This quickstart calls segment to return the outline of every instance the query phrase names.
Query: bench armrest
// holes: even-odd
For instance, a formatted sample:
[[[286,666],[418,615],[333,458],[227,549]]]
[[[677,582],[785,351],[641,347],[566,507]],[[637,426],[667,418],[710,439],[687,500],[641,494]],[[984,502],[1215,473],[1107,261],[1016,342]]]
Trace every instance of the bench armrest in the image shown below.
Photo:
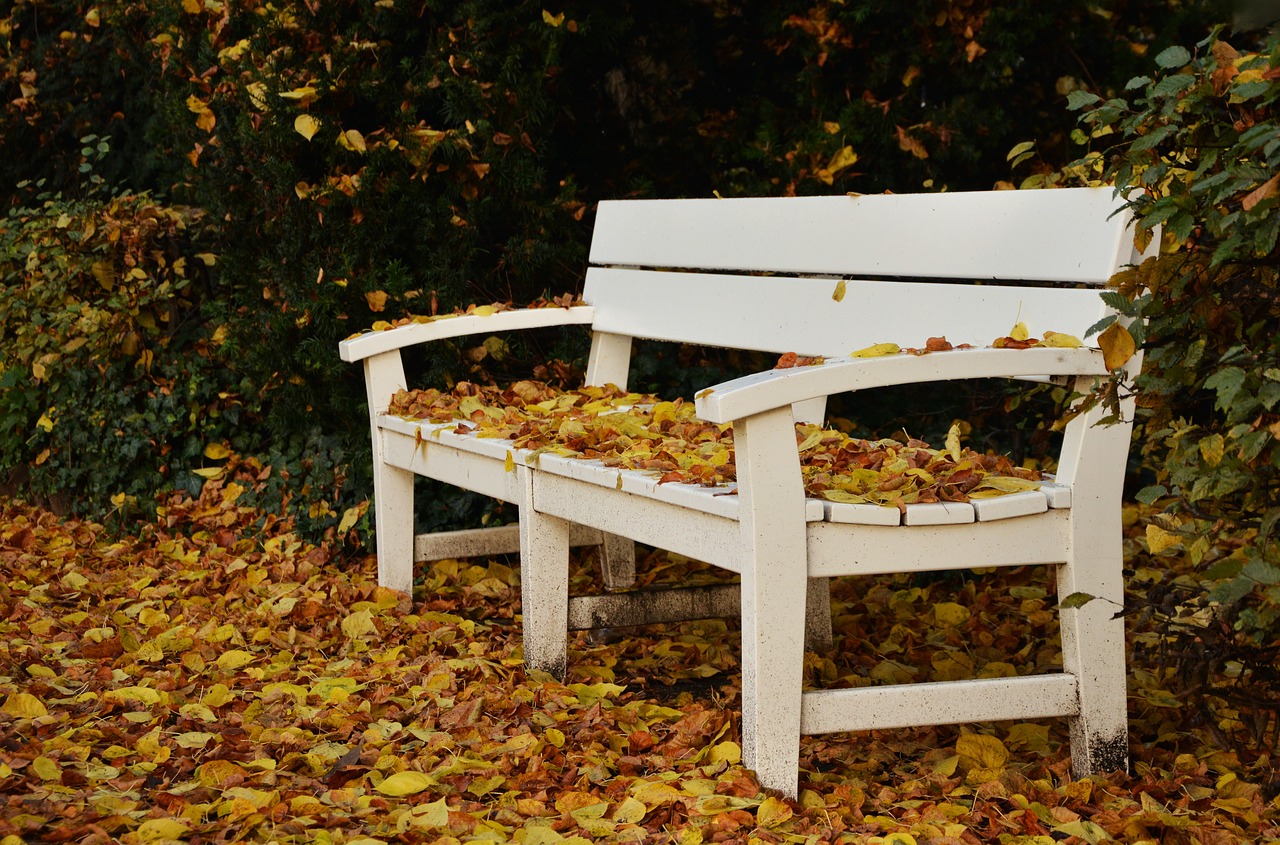
[[[898,354],[874,358],[829,359],[822,364],[756,373],[719,384],[698,393],[696,397],[696,412],[703,420],[722,424],[808,400],[843,392],[886,386],[948,380],[995,377],[1108,375],[1100,349],[1082,348],[966,349],[920,355]]]
[[[591,306],[575,306],[570,308],[552,307],[508,310],[484,316],[464,315],[453,317],[438,317],[427,323],[413,323],[386,330],[370,331],[342,341],[339,345],[340,358],[348,362],[355,362],[380,354],[424,342],[474,334],[565,325],[592,324],[596,310]]]

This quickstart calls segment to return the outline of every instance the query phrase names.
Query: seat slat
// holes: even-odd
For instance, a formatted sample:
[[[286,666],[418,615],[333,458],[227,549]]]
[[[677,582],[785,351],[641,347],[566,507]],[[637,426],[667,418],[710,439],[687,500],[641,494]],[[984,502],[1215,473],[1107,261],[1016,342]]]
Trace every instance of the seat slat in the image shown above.
[[[1044,512],[1048,509],[1048,499],[1045,493],[1038,490],[1008,494],[993,498],[976,498],[971,500],[977,521],[986,522]]]
[[[938,503],[908,505],[903,518],[903,524],[909,526],[927,526],[971,523],[975,521],[975,513],[972,504],[960,502],[942,502]]]
[[[970,279],[1035,279],[1104,284],[1118,265],[1128,260],[1130,247],[1111,213],[1123,204],[1108,187],[1057,190],[783,198],[612,201],[599,204],[591,251],[592,264],[774,271],[795,273],[905,276]]]
[[[901,514],[896,508],[879,506],[874,504],[861,504],[830,502],[824,502],[825,521],[832,523],[889,526],[901,525]]]

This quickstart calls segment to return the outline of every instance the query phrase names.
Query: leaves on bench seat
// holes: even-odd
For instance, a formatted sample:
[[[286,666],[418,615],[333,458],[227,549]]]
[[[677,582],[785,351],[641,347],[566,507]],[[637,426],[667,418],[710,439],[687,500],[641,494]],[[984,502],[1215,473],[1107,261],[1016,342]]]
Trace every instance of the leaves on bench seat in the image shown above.
[[[597,460],[607,466],[658,473],[662,482],[683,482],[709,486],[726,485],[736,480],[732,425],[708,423],[696,417],[694,405],[683,400],[663,401],[654,395],[629,392],[612,385],[565,391],[528,379],[503,388],[460,382],[450,391],[431,389],[396,392],[389,412],[410,419],[459,424],[458,432],[510,441],[512,448],[538,454],[547,452]],[[958,428],[954,427],[943,450],[919,440],[870,440],[854,438],[838,430],[802,423],[795,426],[805,488],[808,496],[839,502],[901,507],[917,503],[961,502],[1036,489],[1040,474],[1015,465],[1008,457],[983,454],[960,446]]]

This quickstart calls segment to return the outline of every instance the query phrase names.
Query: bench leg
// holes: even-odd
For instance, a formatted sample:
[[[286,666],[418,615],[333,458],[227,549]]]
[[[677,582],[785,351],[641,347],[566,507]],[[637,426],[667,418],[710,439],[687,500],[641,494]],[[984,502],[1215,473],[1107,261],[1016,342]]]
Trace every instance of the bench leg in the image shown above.
[[[526,667],[547,672],[560,680],[564,679],[567,667],[567,646],[569,594],[568,574],[571,522],[538,512],[533,507],[533,473],[521,467],[524,492],[519,514],[521,587],[524,658]]]
[[[1073,535],[1073,560],[1058,567],[1058,589],[1060,600],[1080,591],[1098,597],[1079,607],[1060,610],[1064,669],[1077,677],[1080,713],[1070,721],[1073,772],[1077,777],[1128,769],[1128,732],[1126,702],[1126,666],[1124,621],[1116,616],[1123,606],[1120,509],[1116,506],[1114,515],[1091,514],[1091,520],[1082,512],[1074,517],[1077,521]]]
[[[611,592],[624,590],[634,585],[636,578],[634,541],[622,536],[604,533],[600,549],[601,568],[605,589]]]
[[[740,504],[742,659],[742,730],[745,765],[755,770],[760,785],[793,797],[797,795],[804,645],[807,614],[799,610],[805,607],[808,590],[806,536],[803,497],[790,407],[735,422],[735,432]]]
[[[830,578],[812,578],[807,581],[805,634],[805,649],[816,654],[829,654],[833,647],[833,639],[831,615]]]
[[[413,473],[381,463],[375,454],[374,484],[375,526],[379,585],[408,594],[412,594],[413,584],[414,532]]]

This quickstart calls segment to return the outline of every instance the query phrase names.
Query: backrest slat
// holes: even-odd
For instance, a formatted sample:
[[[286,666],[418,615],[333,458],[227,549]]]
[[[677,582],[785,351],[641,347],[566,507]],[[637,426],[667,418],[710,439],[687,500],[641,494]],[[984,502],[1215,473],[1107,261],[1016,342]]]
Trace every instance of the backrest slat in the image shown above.
[[[1047,190],[776,198],[608,201],[599,204],[590,261],[596,265],[926,278],[1029,280],[1103,284],[1130,255],[1123,216],[1110,214],[1122,205],[1110,187]]]
[[[981,285],[900,281],[846,281],[843,300],[833,300],[837,280],[799,277],[771,277],[608,268],[590,268],[583,298],[596,308],[593,330],[634,337],[780,353],[790,351],[803,355],[842,356],[875,343],[892,342],[904,347],[923,347],[930,336],[945,336],[953,344],[989,345],[997,338],[1008,335],[1018,321],[1024,322],[1036,337],[1048,330],[1074,335],[1083,340],[1085,331],[1107,312],[1096,289],[1031,287],[1002,284]]]

